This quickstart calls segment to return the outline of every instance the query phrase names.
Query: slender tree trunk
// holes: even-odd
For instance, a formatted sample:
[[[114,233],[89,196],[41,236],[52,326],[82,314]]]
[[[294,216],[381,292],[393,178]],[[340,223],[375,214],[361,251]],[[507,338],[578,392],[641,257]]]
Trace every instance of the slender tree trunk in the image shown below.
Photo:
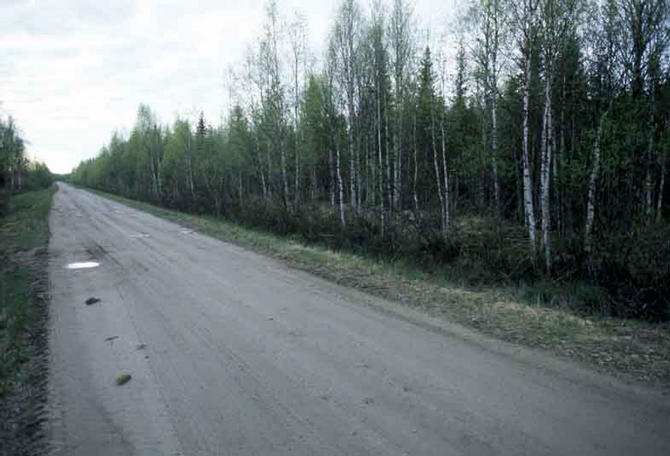
[[[664,188],[665,184],[666,166],[666,160],[663,160],[661,167],[661,171],[660,178],[658,193],[656,212],[656,219],[657,223],[660,223],[662,219],[663,199]]]
[[[393,180],[393,205],[395,210],[400,210],[401,183],[401,169],[402,165],[401,148],[401,139],[400,132],[402,124],[402,108],[400,105],[396,114],[397,119],[393,142],[394,148],[394,157]]]
[[[295,170],[294,189],[295,193],[294,194],[294,205],[297,207],[300,201],[300,170],[299,157],[298,142],[296,138],[295,151]]]
[[[553,201],[552,208],[554,220],[554,226],[557,231],[560,229],[560,220],[561,216],[560,209],[560,204],[558,180],[558,157],[557,157],[559,150],[556,146],[555,137],[552,143],[552,161],[551,182],[551,186],[554,197],[553,196]]]
[[[417,194],[418,168],[418,159],[417,136],[417,126],[416,111],[413,116],[413,161],[414,166],[413,187],[413,193],[414,207],[418,217],[419,209],[419,202]]]
[[[259,147],[257,142],[256,141],[256,145],[258,160],[258,168],[260,175],[261,179],[262,191],[264,200],[268,200],[270,196],[268,192],[268,188],[264,171],[263,170],[264,167],[262,163],[262,159],[260,155],[260,151],[258,149]]]
[[[262,167],[261,167],[259,171],[260,171],[261,183],[262,188],[262,192],[264,200],[268,200],[268,194],[267,189],[265,176]]]
[[[550,274],[552,261],[551,252],[551,240],[550,236],[551,222],[550,190],[551,178],[553,125],[552,122],[551,68],[548,64],[545,80],[545,102],[543,119],[542,138],[541,171],[541,183],[540,193],[542,222],[541,220],[542,234],[542,244],[544,248],[546,272]]]
[[[151,158],[154,174],[155,172],[155,186],[156,200],[160,201],[162,194],[162,184],[160,172],[160,156],[156,153],[151,153]],[[154,132],[160,142],[160,130],[155,127]],[[153,138],[155,141],[156,137]]]
[[[645,191],[645,218],[647,223],[650,223],[653,219],[653,205],[652,201],[653,183],[652,177],[653,149],[653,128],[651,128],[646,159],[645,184],[644,183]]]
[[[378,159],[378,187],[380,203],[380,215],[381,237],[384,238],[384,213],[385,211],[384,206],[383,183],[383,165],[382,152],[381,129],[381,104],[380,85],[378,80],[376,97],[377,107],[377,137]]]
[[[192,154],[191,141],[190,126],[189,129],[189,135],[187,138],[187,178],[188,182],[187,183],[188,187],[191,197],[191,206],[192,210],[195,205],[196,198],[195,193],[193,173]]]
[[[443,175],[444,183],[444,220],[445,228],[448,232],[450,225],[451,213],[450,202],[450,194],[448,174],[448,170],[446,154],[446,134],[444,125],[444,121],[440,121],[441,126],[442,154]]]
[[[360,170],[360,147],[354,147],[355,153],[355,163],[356,185],[356,207],[360,207],[363,192],[359,189],[363,188],[361,180],[362,178],[362,174]]]
[[[317,178],[316,173],[316,167],[312,165],[311,174],[312,180],[312,184],[311,189],[312,187],[311,196],[311,203],[315,202],[319,191]]]
[[[565,113],[566,97],[565,93],[566,77],[564,73],[563,78],[560,117],[559,140],[559,146],[554,159],[554,186],[556,206],[556,225],[560,233],[565,233],[564,211],[564,207],[562,186],[559,186],[558,177],[563,171],[566,151],[565,144]]]
[[[648,224],[652,222],[654,209],[652,199],[653,186],[652,173],[652,168],[654,161],[654,113],[655,97],[654,82],[652,77],[650,92],[649,115],[649,119],[648,128],[649,136],[646,163],[645,188],[645,217]]]
[[[374,135],[370,135],[371,139],[365,145],[365,170],[367,178],[365,181],[365,201],[368,206],[376,206],[377,197],[376,199],[377,191],[377,168],[374,163],[377,163],[377,134],[375,131]],[[372,124],[367,127],[371,130],[375,128]],[[375,114],[375,121],[377,118],[377,114]]]
[[[357,177],[355,159],[354,128],[353,124],[354,122],[353,113],[350,113],[349,117],[348,140],[348,150],[350,161],[350,201],[352,208],[356,208],[357,199],[356,188]],[[350,103],[350,109],[353,109],[353,100]]]
[[[243,204],[243,195],[244,197],[243,188],[243,184],[242,173],[240,170],[238,173],[238,186],[239,198],[239,202],[240,208]]]
[[[154,160],[153,156],[150,156],[150,165],[151,169],[150,169],[152,180],[152,188],[154,195],[155,200],[158,200],[159,195],[157,178],[157,174]]]
[[[298,136],[299,132],[299,98],[298,69],[298,58],[296,52],[295,56],[294,91],[295,96],[294,111],[294,130],[295,175],[295,180],[294,185],[295,191],[294,198],[294,202],[296,209],[300,201],[300,175],[299,152],[299,140]]]
[[[601,115],[597,129],[595,143],[593,151],[591,172],[589,178],[587,204],[586,218],[584,240],[584,249],[586,254],[590,257],[592,252],[592,232],[595,216],[597,185],[597,181],[600,170],[600,157],[601,153],[600,149],[602,128],[608,111]]]
[[[533,189],[530,172],[529,127],[529,104],[530,100],[531,70],[531,53],[532,45],[529,38],[525,52],[525,74],[523,92],[523,145],[522,154],[523,176],[523,185],[524,205],[525,223],[528,233],[531,253],[534,259],[536,252],[535,217],[534,213],[533,196]],[[528,33],[531,33],[529,26]]]
[[[328,153],[329,174],[330,178],[329,197],[329,201],[331,207],[335,205],[335,192],[337,184],[335,171],[335,167],[333,159],[333,153],[331,148],[329,148]]]
[[[485,186],[484,181],[487,177],[486,173],[478,170],[477,172],[478,176],[473,180],[473,184],[476,188],[476,203],[479,209],[482,210],[486,207],[485,196]],[[488,141],[487,130],[484,125],[485,123],[485,114],[483,114],[481,121],[482,126],[481,131],[481,151],[486,151],[489,143]],[[481,112],[486,113],[487,111],[486,102],[482,107]],[[484,156],[486,152],[481,152],[481,161],[485,162]]]
[[[338,141],[336,139],[335,143],[336,151],[336,170],[337,184],[339,195],[338,199],[340,208],[340,216],[342,227],[346,226],[345,216],[344,197],[342,177],[341,173],[341,169],[340,150]]]
[[[385,187],[386,195],[385,197],[388,202],[388,209],[391,213],[393,209],[393,201],[392,188],[393,184],[391,172],[391,163],[389,139],[388,103],[384,112],[385,140],[385,153],[386,178]]]
[[[443,233],[446,232],[446,226],[445,222],[446,218],[444,200],[438,163],[438,156],[435,137],[435,125],[433,101],[431,104],[431,135],[433,158],[433,162],[438,196],[440,204],[441,220],[441,228]]]
[[[282,175],[283,193],[283,200],[285,208],[288,208],[289,202],[289,190],[287,174],[286,155],[285,149],[281,143],[281,139],[277,139],[280,143],[279,148],[280,148],[281,168]]]
[[[498,72],[497,61],[499,42],[499,29],[498,20],[499,8],[498,1],[495,0],[491,6],[493,9],[493,23],[491,57],[491,73],[489,74],[491,117],[491,158],[495,212],[498,217],[501,211],[500,200],[500,185],[498,173],[498,141],[497,118],[498,84],[497,78]]]
[[[269,199],[272,199],[273,179],[272,167],[271,150],[270,144],[268,144],[267,151],[267,182],[268,186],[267,187],[267,191]]]
[[[500,213],[500,186],[498,174],[498,164],[497,157],[498,153],[497,148],[498,144],[497,143],[498,138],[497,131],[497,96],[495,88],[491,98],[491,155],[492,173],[494,193],[494,202],[496,215]]]

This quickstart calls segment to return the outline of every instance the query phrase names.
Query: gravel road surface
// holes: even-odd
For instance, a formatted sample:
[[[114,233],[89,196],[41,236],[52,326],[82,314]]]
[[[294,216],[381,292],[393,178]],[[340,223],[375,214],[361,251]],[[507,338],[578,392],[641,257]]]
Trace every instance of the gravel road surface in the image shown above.
[[[538,353],[499,342],[357,291],[341,287],[268,258],[61,183],[51,211],[50,276],[51,286],[49,432],[53,455],[513,455],[670,455],[670,398],[658,392],[627,385]],[[67,269],[69,263],[96,262],[98,267]],[[115,379],[126,372],[132,379],[120,386]],[[85,304],[90,297],[100,301]]]

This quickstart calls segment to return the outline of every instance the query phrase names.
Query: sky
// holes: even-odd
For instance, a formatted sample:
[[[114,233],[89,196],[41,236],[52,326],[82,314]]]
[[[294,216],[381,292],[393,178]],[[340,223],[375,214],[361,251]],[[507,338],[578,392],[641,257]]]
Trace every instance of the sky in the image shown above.
[[[46,163],[54,173],[68,173],[82,160],[96,155],[115,130],[126,134],[133,128],[139,103],[148,104],[162,123],[171,124],[178,116],[192,118],[202,111],[209,123],[217,125],[228,108],[227,68],[239,66],[261,32],[265,8],[265,0],[0,0],[0,117],[13,116],[26,142],[29,157]],[[320,59],[339,0],[278,0],[280,14],[288,18],[297,10],[306,20],[311,53]],[[442,33],[452,19],[456,0],[415,0],[413,4],[415,21],[435,34]],[[367,9],[369,2],[362,0],[361,5]]]

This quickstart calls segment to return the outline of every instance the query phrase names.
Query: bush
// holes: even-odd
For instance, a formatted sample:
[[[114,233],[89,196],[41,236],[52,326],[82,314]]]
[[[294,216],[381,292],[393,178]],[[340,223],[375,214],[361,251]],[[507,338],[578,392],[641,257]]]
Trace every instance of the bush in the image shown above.
[[[38,162],[31,162],[27,168],[25,180],[26,182],[26,190],[32,190],[44,188],[47,188],[54,183],[54,177],[47,166],[45,164]]]
[[[643,319],[653,321],[666,321],[670,319],[670,228],[662,225],[639,226],[633,231],[610,234],[598,240],[597,249],[594,253],[593,260],[588,264],[585,273],[592,281],[608,289],[611,296],[611,312],[613,316]]]

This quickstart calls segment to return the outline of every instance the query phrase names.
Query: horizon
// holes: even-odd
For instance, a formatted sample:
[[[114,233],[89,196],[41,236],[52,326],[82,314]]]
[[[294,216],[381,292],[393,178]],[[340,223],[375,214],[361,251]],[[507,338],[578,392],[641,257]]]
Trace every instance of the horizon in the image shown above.
[[[13,117],[26,142],[27,153],[30,158],[45,163],[53,173],[67,174],[83,160],[96,156],[114,132],[127,133],[132,129],[139,104],[149,105],[162,124],[171,124],[178,118],[194,119],[201,111],[210,124],[219,124],[231,106],[226,85],[228,68],[242,65],[248,48],[255,44],[265,18],[265,1],[254,0],[241,6],[230,0],[201,2],[197,8],[174,1],[135,2],[130,0],[92,5],[81,0],[44,6],[32,1],[16,1],[4,7],[0,48],[6,56],[4,68],[0,68],[0,116]],[[296,10],[305,17],[311,54],[320,61],[338,1],[318,2],[287,0],[278,3],[281,18],[291,17]],[[412,1],[415,22],[439,36],[456,14],[454,3],[434,0]],[[369,8],[368,2],[359,2],[366,16]]]

